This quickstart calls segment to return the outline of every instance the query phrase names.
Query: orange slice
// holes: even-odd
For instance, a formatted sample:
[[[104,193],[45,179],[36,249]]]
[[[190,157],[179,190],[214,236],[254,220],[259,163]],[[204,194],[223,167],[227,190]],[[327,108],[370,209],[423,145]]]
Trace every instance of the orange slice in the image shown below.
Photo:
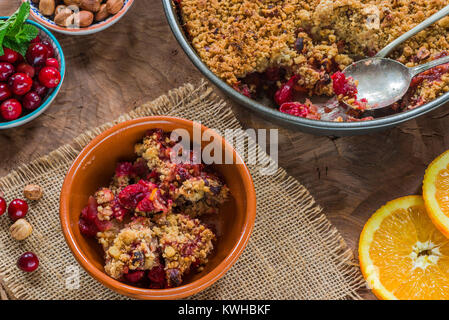
[[[432,162],[427,168],[423,184],[423,196],[428,213],[437,228],[449,238],[449,151],[446,151]]]
[[[449,299],[449,240],[440,232],[436,229],[427,214],[422,196],[408,196],[391,201],[376,211],[366,224],[361,235],[359,245],[359,255],[360,267],[368,285],[379,299],[398,299],[402,300],[417,299]]]

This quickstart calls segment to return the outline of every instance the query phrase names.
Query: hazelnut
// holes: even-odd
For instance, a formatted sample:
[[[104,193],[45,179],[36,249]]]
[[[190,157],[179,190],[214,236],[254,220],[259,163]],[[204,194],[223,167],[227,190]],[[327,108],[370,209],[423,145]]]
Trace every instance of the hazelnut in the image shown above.
[[[80,3],[80,7],[85,10],[90,11],[94,13],[99,11],[100,10],[101,0],[81,0]]]
[[[43,189],[38,185],[27,185],[24,189],[24,191],[23,192],[25,197],[29,200],[39,200],[43,195]]]
[[[55,10],[55,0],[40,0],[39,5],[39,10],[43,15],[50,16],[54,14]]]
[[[57,25],[64,27],[67,27],[73,25],[74,20],[74,16],[73,12],[67,10],[63,10],[65,11],[62,11],[55,16],[54,21]]]
[[[64,4],[67,6],[74,5],[79,6],[81,1],[82,0],[64,0]]]
[[[106,3],[108,12],[113,15],[118,13],[122,8],[124,4],[124,1],[122,0],[107,0],[107,2]]]
[[[101,21],[106,19],[109,15],[109,13],[107,9],[107,5],[106,4],[102,4],[100,7],[100,10],[96,13],[95,17],[95,21]]]
[[[10,227],[10,231],[11,235],[15,240],[19,240],[20,241],[25,239],[32,234],[32,229],[33,229],[30,223],[24,219],[19,219]]]
[[[164,251],[165,256],[168,258],[169,258],[173,257],[176,253],[175,249],[173,247],[169,246],[167,246]]]
[[[81,27],[86,27],[90,26],[93,22],[94,18],[94,14],[92,12],[85,10],[76,13],[74,17],[75,21],[75,24],[77,24]]]

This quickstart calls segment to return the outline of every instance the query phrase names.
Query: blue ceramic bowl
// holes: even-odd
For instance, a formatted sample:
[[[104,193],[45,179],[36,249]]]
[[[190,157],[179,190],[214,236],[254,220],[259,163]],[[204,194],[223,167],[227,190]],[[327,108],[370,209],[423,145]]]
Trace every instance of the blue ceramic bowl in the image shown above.
[[[117,14],[110,16],[106,19],[102,21],[94,23],[88,27],[78,28],[69,28],[58,26],[53,20],[46,16],[40,13],[39,9],[39,5],[32,2],[28,0],[21,0],[24,1],[29,1],[31,5],[31,9],[30,14],[32,18],[49,29],[58,32],[65,34],[72,35],[86,35],[91,34],[102,31],[108,28],[113,25],[121,19],[127,12],[131,7],[134,1],[135,0],[124,0],[124,4],[121,10]]]
[[[27,23],[31,24],[39,29],[39,37],[43,40],[48,40],[52,45],[55,53],[55,57],[58,61],[60,65],[61,80],[59,84],[56,88],[50,89],[48,93],[41,106],[35,110],[31,112],[27,112],[22,116],[15,120],[6,122],[0,119],[0,130],[12,128],[20,126],[25,124],[31,121],[36,118],[46,110],[55,98],[59,91],[63,82],[66,68],[64,55],[61,47],[59,43],[55,37],[44,27],[33,21],[27,19]],[[5,20],[9,17],[0,17],[1,20]]]

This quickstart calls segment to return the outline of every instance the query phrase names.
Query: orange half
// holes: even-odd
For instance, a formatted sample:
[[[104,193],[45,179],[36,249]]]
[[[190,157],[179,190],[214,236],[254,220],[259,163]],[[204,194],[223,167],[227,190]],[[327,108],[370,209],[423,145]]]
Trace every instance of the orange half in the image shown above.
[[[428,213],[437,228],[449,238],[449,151],[446,151],[432,162],[427,168],[423,184],[423,196]]]
[[[434,226],[427,213],[423,198],[419,196],[408,196],[391,201],[375,212],[365,225],[359,241],[359,258],[361,270],[368,286],[379,299],[418,300],[441,299],[449,299],[449,240]]]

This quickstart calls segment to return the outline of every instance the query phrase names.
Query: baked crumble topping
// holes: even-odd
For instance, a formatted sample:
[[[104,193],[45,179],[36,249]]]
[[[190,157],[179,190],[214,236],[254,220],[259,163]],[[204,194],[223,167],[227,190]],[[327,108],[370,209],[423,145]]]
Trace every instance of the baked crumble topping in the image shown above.
[[[149,288],[167,288],[181,285],[185,275],[192,271],[201,271],[213,250],[216,237],[211,227],[201,222],[200,216],[219,213],[219,206],[229,199],[230,191],[223,181],[207,166],[188,161],[181,163],[173,163],[170,156],[177,141],[171,139],[170,134],[159,129],[155,129],[147,132],[141,143],[134,145],[137,158],[134,162],[119,162],[109,187],[102,187],[88,200],[88,204],[82,211],[79,222],[79,227],[82,234],[89,237],[95,237],[105,252],[105,272],[112,278]],[[196,156],[191,152],[189,160]]]
[[[307,98],[318,96],[334,97],[332,74],[341,71],[355,60],[374,55],[387,44],[446,6],[449,1],[439,0],[428,1],[424,0],[407,1],[395,0],[293,0],[276,1],[246,0],[225,1],[212,0],[177,0],[182,21],[192,44],[202,59],[212,71],[240,92],[250,97],[256,97],[262,93],[272,97],[280,111],[308,118],[335,121],[355,121],[372,119],[371,114],[366,112],[366,108],[349,108],[333,101],[322,106],[313,105]],[[448,16],[415,36],[400,46],[390,56],[410,67],[418,65],[448,54],[449,48],[447,32],[449,25]],[[426,76],[415,82],[404,98],[390,108],[389,114],[415,108],[432,100],[449,90],[447,71],[441,72],[446,66],[429,70]]]

